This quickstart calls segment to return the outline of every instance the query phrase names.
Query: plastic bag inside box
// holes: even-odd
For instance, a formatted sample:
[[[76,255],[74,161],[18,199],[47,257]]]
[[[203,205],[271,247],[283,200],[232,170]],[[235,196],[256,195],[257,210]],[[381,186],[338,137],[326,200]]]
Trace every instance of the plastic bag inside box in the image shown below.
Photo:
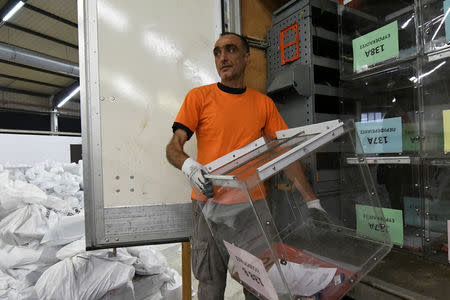
[[[359,138],[353,122],[344,123],[336,120],[277,132],[275,136],[262,138],[207,165],[211,175],[206,175],[213,182],[215,194],[213,198],[207,199],[200,195],[199,205],[232,277],[262,299],[294,299],[293,297],[315,297],[322,299],[338,299],[391,250],[391,240],[375,189],[361,147],[357,147]],[[315,174],[308,174],[308,165],[301,162],[307,157],[325,152],[335,152],[338,159],[330,171],[339,174],[340,183],[335,190],[326,194],[316,194],[326,212],[306,207],[306,200],[315,200],[307,194],[308,187],[314,189]]]

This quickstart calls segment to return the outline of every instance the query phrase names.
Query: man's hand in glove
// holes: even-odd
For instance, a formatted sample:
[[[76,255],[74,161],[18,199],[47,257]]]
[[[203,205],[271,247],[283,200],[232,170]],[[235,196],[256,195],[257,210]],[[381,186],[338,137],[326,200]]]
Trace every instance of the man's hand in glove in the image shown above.
[[[205,178],[204,175],[208,174],[207,169],[192,158],[187,158],[184,162],[182,166],[182,171],[186,176],[189,180],[192,186],[196,188],[208,198],[212,198],[214,195],[213,187],[211,181]]]
[[[319,199],[317,199],[307,202],[306,202],[310,216],[313,220],[320,222],[322,222],[328,224],[331,222],[327,213],[322,207]]]

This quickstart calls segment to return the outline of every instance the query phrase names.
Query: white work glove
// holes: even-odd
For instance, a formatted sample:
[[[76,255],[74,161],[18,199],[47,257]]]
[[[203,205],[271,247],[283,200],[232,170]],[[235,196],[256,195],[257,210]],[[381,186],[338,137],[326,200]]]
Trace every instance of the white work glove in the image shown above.
[[[189,180],[192,186],[196,188],[207,197],[211,199],[214,195],[213,187],[211,181],[205,178],[204,175],[208,173],[206,168],[202,165],[193,159],[189,158],[184,161],[182,167],[182,171],[186,176]]]
[[[331,224],[329,223],[331,222],[327,213],[321,205],[320,201],[321,200],[318,199],[307,202],[306,203],[306,204],[308,208],[310,217],[314,220],[317,221],[327,224]]]
[[[316,209],[320,210],[325,213],[326,213],[326,212],[323,207],[322,207],[319,199],[315,199],[317,200],[311,200],[313,201],[306,202],[307,207],[311,209]]]

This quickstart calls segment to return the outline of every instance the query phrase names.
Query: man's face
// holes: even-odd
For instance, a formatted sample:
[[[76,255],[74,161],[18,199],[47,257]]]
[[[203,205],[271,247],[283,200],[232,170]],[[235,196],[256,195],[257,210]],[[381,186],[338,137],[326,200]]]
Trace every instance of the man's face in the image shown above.
[[[216,68],[219,75],[222,80],[222,83],[234,80],[239,79],[244,76],[244,72],[249,60],[249,53],[245,51],[243,44],[241,40],[238,36],[233,35],[225,35],[219,38],[216,43],[213,52],[215,59]]]

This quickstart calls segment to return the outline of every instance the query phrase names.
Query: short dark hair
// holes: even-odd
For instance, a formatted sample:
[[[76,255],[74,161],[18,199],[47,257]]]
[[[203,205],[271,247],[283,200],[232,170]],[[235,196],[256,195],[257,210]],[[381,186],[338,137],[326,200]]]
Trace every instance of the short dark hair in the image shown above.
[[[236,33],[230,32],[222,32],[220,36],[230,35],[234,35],[240,38],[242,43],[244,47],[245,52],[247,52],[248,53],[250,48],[249,44],[246,38],[242,35]]]

